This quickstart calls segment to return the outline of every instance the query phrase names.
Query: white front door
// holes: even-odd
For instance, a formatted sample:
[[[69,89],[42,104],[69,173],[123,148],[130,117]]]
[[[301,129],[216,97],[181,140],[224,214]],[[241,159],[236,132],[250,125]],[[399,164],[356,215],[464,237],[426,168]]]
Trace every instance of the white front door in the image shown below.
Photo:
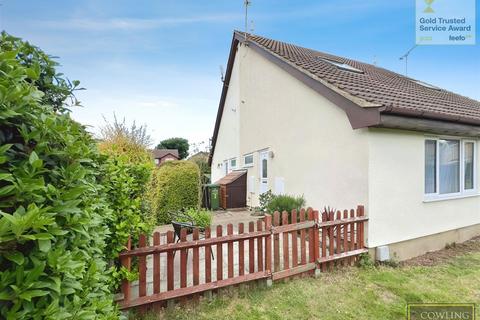
[[[259,165],[260,171],[260,182],[259,193],[262,194],[267,191],[268,191],[268,151],[262,151],[264,152],[260,152],[260,167]]]

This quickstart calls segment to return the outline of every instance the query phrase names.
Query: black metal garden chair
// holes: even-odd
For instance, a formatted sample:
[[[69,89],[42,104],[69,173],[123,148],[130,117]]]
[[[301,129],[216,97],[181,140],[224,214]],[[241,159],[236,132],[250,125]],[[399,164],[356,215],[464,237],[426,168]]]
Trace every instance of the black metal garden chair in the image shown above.
[[[200,235],[204,236],[199,239],[204,239],[205,237],[205,233],[204,235],[205,228],[197,226],[191,218],[191,217],[183,213],[176,213],[171,216],[175,218],[174,219],[171,223],[174,229],[174,233],[176,238],[177,238],[177,244],[180,240],[181,234],[181,229],[186,229],[187,235],[193,233],[194,229],[198,228]],[[212,250],[210,250],[211,256],[214,261],[214,256]],[[180,222],[175,220],[180,220],[187,220],[187,222]],[[187,257],[188,255],[188,250],[187,252]],[[175,254],[177,252],[174,252],[174,256]]]

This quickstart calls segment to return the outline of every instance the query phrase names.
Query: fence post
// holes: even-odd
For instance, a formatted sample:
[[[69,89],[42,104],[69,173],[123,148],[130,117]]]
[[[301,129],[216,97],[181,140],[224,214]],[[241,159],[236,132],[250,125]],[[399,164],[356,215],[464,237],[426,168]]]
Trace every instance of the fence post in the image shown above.
[[[327,227],[323,226],[325,227],[322,227],[322,258],[325,258],[327,255],[327,250],[326,252],[327,246],[326,248],[327,238]],[[322,222],[324,222],[328,221],[328,212],[326,208],[324,212],[322,212]],[[322,272],[326,272],[327,268],[327,264],[328,263],[324,262],[321,267],[322,268]]]
[[[364,227],[365,221],[361,221],[359,227],[359,241],[358,239],[359,245],[359,249],[363,249],[365,244],[364,237]],[[364,207],[363,205],[359,205],[357,211],[358,209],[358,215],[359,217],[363,217],[364,215]]]
[[[272,284],[271,274],[272,274],[272,246],[271,242],[272,238],[271,233],[265,237],[265,271],[270,277],[267,281],[267,286],[271,286]],[[267,214],[265,216],[265,230],[270,231],[272,231],[272,219],[271,215]]]
[[[130,282],[126,278],[122,280],[122,286],[121,284],[122,292],[124,297],[123,300],[127,303],[130,299]],[[131,267],[131,257],[129,256],[127,257],[122,257],[121,260],[122,267],[123,267],[129,271],[130,271]],[[132,249],[131,248],[131,238],[129,235],[126,246],[126,250],[127,252]]]
[[[274,235],[273,233],[273,271],[276,272],[280,271],[280,238],[279,233],[275,233]],[[273,217],[273,223],[274,227],[279,226],[280,226],[280,213],[277,211],[275,211]],[[273,231],[273,228],[269,230]]]
[[[139,262],[139,297],[146,296],[146,276],[147,272],[146,255],[143,255],[138,258]],[[142,233],[139,237],[139,248],[146,247],[147,245],[147,239],[145,235],[143,234]]]
[[[315,277],[319,277],[320,275],[320,271],[319,266],[317,262],[319,258],[319,241],[320,243],[319,234],[319,230],[318,226],[319,218],[319,214],[317,210],[316,209],[313,213],[313,218],[315,222],[314,226],[312,227],[313,229],[314,256],[314,260],[316,264],[316,267],[314,273]]]
[[[228,278],[233,278],[234,274],[234,245],[232,241],[229,241],[227,245],[227,250],[228,248],[227,254],[227,258],[228,266],[227,270]],[[227,223],[227,235],[233,235],[233,226],[230,222],[228,225]]]
[[[316,255],[315,254],[315,238],[314,234],[315,224],[314,226],[308,229],[308,250],[309,252],[308,257],[308,262],[310,263],[314,263]],[[314,213],[313,211],[310,207],[307,211],[307,220],[312,221],[314,221]],[[311,274],[311,272],[308,273]]]
[[[283,270],[289,269],[290,268],[289,259],[290,254],[289,251],[289,232],[283,232]],[[289,223],[289,215],[287,211],[283,211],[282,214],[282,225],[288,225]]]
[[[154,268],[153,275],[153,292],[156,293],[160,293],[160,284],[161,280],[160,273],[160,254],[158,253],[153,255],[153,270]],[[160,234],[159,232],[155,232],[153,236],[153,242],[154,246],[156,246],[160,245]]]

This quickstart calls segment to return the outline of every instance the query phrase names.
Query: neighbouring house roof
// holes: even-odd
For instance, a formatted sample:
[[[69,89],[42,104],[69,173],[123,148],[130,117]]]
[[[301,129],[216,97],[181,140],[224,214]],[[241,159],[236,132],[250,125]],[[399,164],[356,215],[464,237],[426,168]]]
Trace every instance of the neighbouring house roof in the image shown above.
[[[204,151],[199,151],[188,158],[188,160],[198,160],[205,159],[205,162],[208,159],[209,155],[209,153]]]
[[[171,155],[178,159],[179,157],[178,150],[176,149],[153,149],[152,152],[153,156],[155,159],[159,159],[163,158],[168,155]]]
[[[246,44],[252,49],[334,103],[345,111],[353,129],[365,127],[384,127],[475,136],[480,136],[480,102],[393,72],[373,65],[266,38],[248,34]],[[211,162],[214,151],[236,51],[237,44],[245,42],[245,33],[234,31],[229,58],[212,141],[212,149],[209,160]]]

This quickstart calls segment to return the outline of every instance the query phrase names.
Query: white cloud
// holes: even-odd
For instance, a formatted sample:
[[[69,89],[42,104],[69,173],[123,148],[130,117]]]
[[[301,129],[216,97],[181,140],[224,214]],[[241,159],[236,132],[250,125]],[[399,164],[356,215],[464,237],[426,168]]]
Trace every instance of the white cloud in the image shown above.
[[[36,21],[34,24],[48,28],[55,29],[61,28],[62,29],[88,30],[93,31],[126,30],[142,30],[157,29],[163,27],[202,23],[219,23],[230,22],[235,19],[239,19],[243,16],[236,14],[220,14],[216,15],[208,15],[185,17],[169,17],[154,19],[122,18],[107,18],[103,19],[79,18],[73,18],[65,20],[50,20]]]

